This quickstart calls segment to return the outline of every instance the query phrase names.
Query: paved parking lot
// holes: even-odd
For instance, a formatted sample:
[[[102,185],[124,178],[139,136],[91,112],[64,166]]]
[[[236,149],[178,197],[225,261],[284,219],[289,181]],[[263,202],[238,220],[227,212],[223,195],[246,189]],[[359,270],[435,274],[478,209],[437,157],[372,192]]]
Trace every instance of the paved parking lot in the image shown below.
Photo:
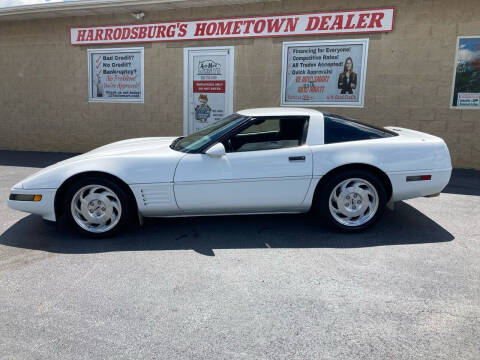
[[[480,359],[480,171],[457,170],[445,192],[438,198],[422,198],[398,203],[394,211],[387,210],[382,222],[368,232],[352,235],[333,233],[307,215],[214,217],[147,220],[143,227],[109,240],[87,240],[70,233],[64,224],[50,224],[35,216],[12,211],[6,205],[10,186],[36,170],[69,155],[64,154],[0,152],[0,358],[37,359],[157,358],[168,359]]]

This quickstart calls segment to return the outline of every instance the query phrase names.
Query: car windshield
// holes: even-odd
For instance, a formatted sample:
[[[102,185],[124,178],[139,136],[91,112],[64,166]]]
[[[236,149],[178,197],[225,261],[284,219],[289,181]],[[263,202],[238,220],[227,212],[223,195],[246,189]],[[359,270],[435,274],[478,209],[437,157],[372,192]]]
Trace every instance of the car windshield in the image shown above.
[[[247,118],[238,114],[232,114],[212,124],[193,134],[175,139],[170,146],[174,150],[185,152],[195,152],[201,149],[205,145],[214,140],[219,138],[237,126],[241,122]]]

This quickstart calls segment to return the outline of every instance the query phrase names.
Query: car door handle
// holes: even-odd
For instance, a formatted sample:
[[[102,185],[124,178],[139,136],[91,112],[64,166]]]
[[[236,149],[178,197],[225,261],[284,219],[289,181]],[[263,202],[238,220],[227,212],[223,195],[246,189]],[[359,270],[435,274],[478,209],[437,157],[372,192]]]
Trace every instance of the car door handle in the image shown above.
[[[289,161],[293,162],[294,161],[305,161],[305,156],[291,156],[290,158],[289,156]]]

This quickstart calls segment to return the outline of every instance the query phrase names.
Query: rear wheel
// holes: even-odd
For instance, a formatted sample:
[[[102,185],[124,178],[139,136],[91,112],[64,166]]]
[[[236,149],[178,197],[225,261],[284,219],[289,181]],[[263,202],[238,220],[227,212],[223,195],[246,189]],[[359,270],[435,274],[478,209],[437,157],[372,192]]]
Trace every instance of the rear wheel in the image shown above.
[[[132,213],[133,209],[128,196],[122,188],[115,182],[105,178],[95,177],[88,177],[78,181],[67,191],[64,204],[64,212],[67,218],[77,231],[92,237],[102,237],[111,236],[125,226],[132,218]]]
[[[367,171],[361,170],[346,170],[346,171],[336,174],[327,179],[323,186],[317,193],[315,201],[315,207],[317,211],[326,221],[330,225],[337,229],[349,232],[361,231],[370,227],[380,218],[384,211],[386,203],[386,192],[385,187],[381,181],[373,174]]]

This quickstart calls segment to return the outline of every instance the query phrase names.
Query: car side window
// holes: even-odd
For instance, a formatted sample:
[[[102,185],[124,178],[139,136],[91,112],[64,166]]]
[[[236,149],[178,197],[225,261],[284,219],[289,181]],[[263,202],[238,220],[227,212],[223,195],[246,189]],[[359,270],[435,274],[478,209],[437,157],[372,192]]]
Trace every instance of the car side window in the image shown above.
[[[224,143],[227,152],[239,152],[265,150],[269,150],[299,146],[302,145],[305,139],[307,124],[307,117],[272,117],[264,118],[260,117],[254,119],[242,130],[225,140]]]
[[[254,134],[270,132],[279,132],[280,130],[280,119],[274,119],[262,120],[260,119],[245,129],[238,133],[241,134]]]
[[[337,118],[330,116],[324,116],[325,134],[325,144],[328,144],[362,140],[375,139],[393,136],[386,132],[360,123],[341,118]]]

